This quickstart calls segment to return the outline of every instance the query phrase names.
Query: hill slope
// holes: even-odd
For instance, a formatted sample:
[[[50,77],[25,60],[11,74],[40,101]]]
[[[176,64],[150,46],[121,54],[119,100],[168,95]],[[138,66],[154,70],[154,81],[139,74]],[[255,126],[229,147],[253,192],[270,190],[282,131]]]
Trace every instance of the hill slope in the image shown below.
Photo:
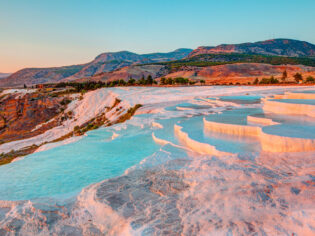
[[[67,80],[74,80],[90,76],[104,72],[108,72],[116,70],[129,65],[176,60],[186,57],[192,50],[190,49],[177,49],[176,51],[164,53],[138,54],[126,51],[110,53],[104,53],[99,55],[91,62],[87,64],[52,68],[31,68],[23,69],[0,81],[0,87],[15,87],[22,86],[25,84],[29,86],[32,85],[44,83],[55,83],[67,78]]]
[[[298,57],[302,56],[303,57],[315,57],[315,45],[307,42],[303,41],[288,39],[273,39],[271,40],[261,41],[253,43],[231,44],[224,44],[214,47],[199,47],[190,53],[188,57],[191,57],[202,54],[223,53],[240,53],[253,54],[274,55],[281,56]]]
[[[7,77],[11,75],[10,73],[0,73],[0,79],[6,78]]]
[[[85,65],[73,65],[75,66],[70,66],[50,68],[29,68],[23,69],[5,78],[0,80],[0,87],[19,87],[25,85],[29,86],[37,84],[46,83],[57,82],[80,71]]]

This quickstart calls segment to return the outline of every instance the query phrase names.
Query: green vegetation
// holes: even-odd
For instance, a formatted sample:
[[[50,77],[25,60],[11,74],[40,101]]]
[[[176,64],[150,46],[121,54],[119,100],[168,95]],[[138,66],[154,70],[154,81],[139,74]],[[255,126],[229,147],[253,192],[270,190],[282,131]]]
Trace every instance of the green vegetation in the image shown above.
[[[70,99],[65,98],[59,103],[63,106],[69,105],[68,104],[72,101]]]
[[[288,64],[293,65],[297,65],[299,64],[309,66],[315,66],[315,59],[311,58],[293,57],[271,56],[255,54],[244,54],[233,53],[229,54],[205,54],[194,56],[195,57],[180,60],[167,62],[157,63],[153,64],[158,64],[165,65],[169,66],[171,70],[175,70],[181,67],[186,66],[194,66],[201,67],[221,65],[227,64],[240,63],[264,63],[274,65]]]
[[[143,106],[140,104],[136,104],[135,106],[128,109],[126,113],[119,118],[116,122],[117,123],[121,123],[126,121],[127,120],[128,120],[135,114],[136,110],[140,108],[141,107]]]
[[[278,84],[279,82],[279,80],[274,78],[272,75],[270,78],[262,78],[260,82],[258,83],[261,84]]]
[[[281,80],[283,81],[281,82],[284,82],[288,76],[287,77],[287,72],[285,69],[282,74]]]
[[[35,145],[31,145],[33,146],[26,147],[20,150],[14,151],[16,150],[11,150],[10,152],[6,153],[4,153],[0,154],[0,165],[8,164],[9,163],[13,160],[18,157],[27,155],[32,153],[40,146]]]
[[[255,85],[257,85],[259,83],[259,79],[257,77],[253,83]]]
[[[107,87],[123,86],[140,85],[148,85],[157,84],[157,82],[153,79],[151,75],[148,75],[146,79],[143,77],[139,80],[137,81],[131,77],[130,78],[127,82],[123,79],[106,82],[99,81],[97,82],[93,81],[81,82],[83,83],[77,82],[61,82],[57,84],[54,84],[55,88],[61,88],[70,87],[74,88],[70,91],[69,89],[69,92],[79,92],[83,94],[88,91],[93,90],[100,88]]]
[[[296,73],[293,77],[294,77],[295,81],[298,83],[303,80],[303,78],[301,74],[300,73]]]
[[[61,74],[63,77],[67,77],[72,75],[80,71],[84,66],[85,65],[75,65],[71,66],[67,66],[54,69],[52,71],[57,74]]]
[[[160,83],[162,85],[185,85],[189,84],[191,85],[195,83],[195,81],[191,81],[187,78],[179,77],[174,78],[168,77],[170,78],[163,78],[165,77],[161,78]],[[200,80],[201,84],[202,83],[201,81],[203,80]]]
[[[315,81],[315,80],[312,76],[308,76],[306,79],[306,83],[314,83]]]

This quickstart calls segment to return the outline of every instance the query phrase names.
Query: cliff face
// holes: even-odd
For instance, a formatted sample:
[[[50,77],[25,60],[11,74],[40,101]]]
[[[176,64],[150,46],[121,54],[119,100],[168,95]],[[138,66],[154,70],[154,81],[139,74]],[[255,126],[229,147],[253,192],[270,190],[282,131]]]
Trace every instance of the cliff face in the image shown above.
[[[224,44],[214,47],[200,47],[190,53],[188,57],[191,57],[202,54],[221,53],[240,53],[251,54],[256,53],[254,54],[273,55],[278,56],[301,57],[315,57],[315,45],[307,42],[297,40],[287,39],[273,39],[271,40],[261,41],[253,43],[231,44]]]
[[[1,142],[6,142],[15,140],[28,138],[33,136],[44,132],[49,129],[57,125],[57,120],[47,123],[41,126],[36,129],[35,127],[40,124],[50,120],[60,112],[62,107],[61,102],[62,98],[55,97],[51,97],[35,93],[18,96],[15,94],[10,94],[6,95],[1,98],[0,107],[0,138]]]

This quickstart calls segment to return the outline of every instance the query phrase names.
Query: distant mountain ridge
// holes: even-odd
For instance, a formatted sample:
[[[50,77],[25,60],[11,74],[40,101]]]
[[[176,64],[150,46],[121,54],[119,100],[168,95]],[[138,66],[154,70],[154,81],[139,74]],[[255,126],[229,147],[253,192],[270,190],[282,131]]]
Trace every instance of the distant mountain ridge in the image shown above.
[[[204,47],[199,47],[195,50],[182,48],[168,53],[159,53],[139,54],[127,51],[102,53],[89,63],[78,65],[50,68],[31,68],[23,69],[5,78],[0,79],[0,87],[19,87],[25,84],[28,86],[44,83],[57,83],[61,81],[78,81],[99,80],[126,79],[132,77],[136,79],[149,75],[155,78],[161,76],[165,76],[168,71],[172,71],[178,67],[193,66],[212,66],[220,64],[233,63],[245,63],[249,62],[273,64],[297,64],[313,66],[315,58],[315,45],[304,41],[289,39],[274,39],[251,43],[231,44],[224,44],[214,47],[210,46]],[[164,66],[147,66],[135,67],[141,65],[149,65],[159,64]],[[252,57],[256,55],[268,58]],[[269,58],[270,56],[276,56],[281,58]],[[222,54],[217,59],[214,55]]]
[[[0,73],[0,79],[5,78],[11,75],[11,73]]]
[[[73,80],[91,76],[104,72],[108,72],[116,70],[126,66],[137,64],[151,63],[156,62],[162,62],[181,59],[187,56],[193,49],[188,49],[182,48],[171,52],[165,53],[138,54],[126,51],[103,53],[99,55],[92,61],[86,64],[49,68],[28,68],[20,70],[5,78],[0,80],[0,87],[13,87],[22,86],[25,84],[28,86],[44,83],[56,83],[64,79]]]
[[[91,62],[85,65],[80,71],[69,78],[70,79],[76,79],[95,75],[104,72],[108,72],[116,70],[126,66],[138,64],[150,63],[159,62],[164,62],[181,59],[187,56],[193,49],[188,49],[180,48],[172,52],[162,53],[138,54],[127,51],[123,51],[111,53],[104,53],[99,55]]]
[[[253,54],[272,55],[277,56],[300,57],[315,57],[315,45],[304,41],[295,40],[291,39],[273,39],[251,43],[231,44],[222,44],[218,46],[214,47],[210,46],[203,46],[199,47],[191,52],[187,57],[191,57],[202,54],[227,53],[240,53]]]

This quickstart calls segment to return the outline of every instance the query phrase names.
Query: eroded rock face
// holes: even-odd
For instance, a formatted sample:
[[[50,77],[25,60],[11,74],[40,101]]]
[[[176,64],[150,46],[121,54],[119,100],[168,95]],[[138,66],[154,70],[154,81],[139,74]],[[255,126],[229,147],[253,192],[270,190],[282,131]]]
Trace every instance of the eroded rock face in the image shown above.
[[[15,94],[7,95],[2,98],[0,105],[0,141],[5,142],[31,137],[40,134],[49,129],[57,125],[57,121],[56,120],[43,125],[37,129],[34,128],[40,124],[48,121],[58,114],[62,106],[60,103],[63,98],[53,97],[49,97],[51,96],[36,93],[33,93],[22,96],[18,96]]]

